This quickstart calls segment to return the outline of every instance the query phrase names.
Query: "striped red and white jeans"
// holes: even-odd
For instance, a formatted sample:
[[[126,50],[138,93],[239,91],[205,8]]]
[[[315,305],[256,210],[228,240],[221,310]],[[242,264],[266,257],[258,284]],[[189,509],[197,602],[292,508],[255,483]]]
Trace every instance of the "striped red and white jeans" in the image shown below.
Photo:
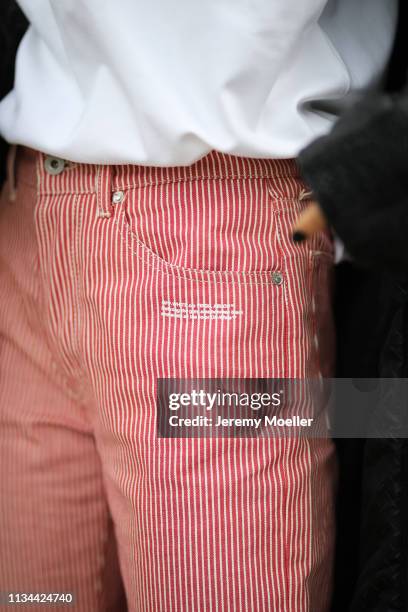
[[[263,611],[284,612],[327,612],[330,598],[334,533],[333,512],[335,461],[331,440],[298,438],[158,438],[156,431],[156,378],[275,377],[314,377],[331,374],[333,348],[330,310],[331,240],[322,233],[306,244],[296,245],[291,241],[291,226],[305,203],[302,198],[305,189],[293,161],[246,159],[212,153],[190,167],[170,168],[89,165],[64,162],[21,147],[2,193],[0,224],[0,485],[0,592],[74,592],[76,612],[123,610],[153,612]]]

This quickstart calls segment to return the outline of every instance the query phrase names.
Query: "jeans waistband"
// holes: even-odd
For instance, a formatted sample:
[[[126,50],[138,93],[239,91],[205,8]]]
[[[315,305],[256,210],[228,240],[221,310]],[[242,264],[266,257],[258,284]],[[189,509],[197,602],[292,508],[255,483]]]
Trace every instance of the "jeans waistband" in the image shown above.
[[[261,159],[237,157],[213,151],[192,165],[185,167],[161,167],[134,165],[110,165],[86,164],[67,161],[24,147],[19,147],[17,154],[17,176],[21,176],[22,180],[38,187],[40,193],[94,193],[98,191],[98,183],[102,177],[109,177],[109,183],[112,190],[119,190],[198,180],[237,179],[257,179],[268,178],[275,179],[296,178],[300,175],[295,159]],[[54,160],[55,173],[52,173],[52,164]]]

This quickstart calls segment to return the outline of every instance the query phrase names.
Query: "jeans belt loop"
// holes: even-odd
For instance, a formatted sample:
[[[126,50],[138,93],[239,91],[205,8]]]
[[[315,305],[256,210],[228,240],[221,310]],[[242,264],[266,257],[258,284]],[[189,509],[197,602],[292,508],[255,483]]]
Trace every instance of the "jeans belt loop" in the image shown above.
[[[111,188],[113,167],[109,165],[99,165],[97,169],[96,178],[96,186],[98,217],[103,218],[107,218],[111,217],[113,209],[111,199]]]
[[[17,195],[16,167],[16,163],[17,145],[12,143],[8,152],[7,161],[7,176],[8,192],[9,201],[13,203],[16,199]]]

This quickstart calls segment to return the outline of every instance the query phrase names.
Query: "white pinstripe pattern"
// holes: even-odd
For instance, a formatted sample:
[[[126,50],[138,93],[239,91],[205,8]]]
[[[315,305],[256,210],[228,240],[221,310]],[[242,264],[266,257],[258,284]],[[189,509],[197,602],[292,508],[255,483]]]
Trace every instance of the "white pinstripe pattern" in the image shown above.
[[[74,418],[76,434],[71,446],[80,457],[82,445],[92,445],[95,467],[101,461],[100,488],[103,480],[110,512],[114,521],[122,576],[130,610],[140,612],[248,611],[325,612],[329,606],[333,544],[333,449],[330,441],[298,439],[160,439],[155,432],[155,386],[157,377],[302,377],[319,375],[320,361],[316,343],[324,331],[327,356],[331,350],[327,325],[320,325],[316,313],[328,315],[329,290],[326,276],[331,266],[331,244],[327,236],[319,235],[312,245],[292,245],[290,225],[303,205],[298,198],[304,187],[291,160],[249,160],[213,153],[189,168],[102,167],[72,164],[59,175],[51,176],[44,171],[43,156],[23,149],[18,156],[18,198],[4,216],[0,229],[4,245],[0,271],[6,290],[2,331],[6,348],[0,357],[21,371],[26,358],[42,375],[27,370],[25,394],[15,394],[16,382],[3,377],[4,432],[12,415],[16,434],[7,433],[8,467],[16,449],[30,466],[29,448],[19,439],[20,415],[28,422],[54,423],[62,454],[67,430]],[[60,539],[42,534],[26,553],[30,563],[21,575],[33,588],[56,589],[69,583],[78,590],[78,610],[120,609],[115,602],[103,604],[101,572],[107,518],[95,520],[87,509],[105,503],[103,493],[80,479],[80,461],[76,473],[88,503],[72,504],[68,487],[76,487],[76,478],[60,476],[70,520],[57,501],[51,521],[58,533],[64,528],[82,563],[57,558]],[[244,314],[233,319],[190,320],[159,316],[163,300],[200,304],[232,304]],[[15,555],[17,566],[5,562],[22,543],[8,536],[16,519],[21,533],[33,527],[24,511],[10,512],[11,501],[4,501],[6,522],[1,535],[1,575],[15,586],[23,553]],[[26,301],[22,292],[33,283],[27,271],[30,252],[38,267],[39,294]],[[59,473],[47,454],[44,438],[44,464],[46,499],[52,499],[52,475]],[[53,404],[56,375],[73,396]],[[15,483],[23,466],[17,463],[1,476]],[[45,560],[52,559],[55,571],[39,571],[38,550]],[[124,201],[111,207],[112,190],[125,192]],[[33,174],[33,158],[37,159],[38,180],[36,201]],[[284,284],[273,284],[273,271],[283,272]],[[42,509],[41,488],[29,493]],[[17,313],[31,322],[19,328]],[[25,300],[24,313],[14,309],[19,300]],[[42,396],[38,406],[31,398]]]

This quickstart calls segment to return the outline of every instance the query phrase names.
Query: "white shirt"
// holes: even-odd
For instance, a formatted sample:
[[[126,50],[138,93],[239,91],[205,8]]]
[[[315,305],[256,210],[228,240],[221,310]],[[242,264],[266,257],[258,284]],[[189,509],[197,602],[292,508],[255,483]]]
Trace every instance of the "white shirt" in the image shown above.
[[[213,150],[249,157],[293,157],[311,140],[329,130],[337,114],[350,95],[378,82],[389,55],[395,29],[397,0],[229,0],[19,0],[31,24],[18,50],[14,90],[0,102],[0,131],[6,139],[73,161],[100,163],[131,163],[155,165],[188,165]]]

